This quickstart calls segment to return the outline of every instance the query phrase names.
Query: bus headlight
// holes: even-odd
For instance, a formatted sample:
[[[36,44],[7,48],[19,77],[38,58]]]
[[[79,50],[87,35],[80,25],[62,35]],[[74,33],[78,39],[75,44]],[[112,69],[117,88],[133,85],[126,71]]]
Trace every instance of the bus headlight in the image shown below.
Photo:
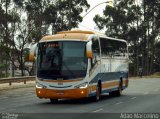
[[[81,89],[89,87],[88,86],[88,82],[87,82],[80,84],[74,87],[76,88],[80,88]]]
[[[37,82],[36,84],[36,88],[42,89],[40,88],[45,88],[47,87]]]

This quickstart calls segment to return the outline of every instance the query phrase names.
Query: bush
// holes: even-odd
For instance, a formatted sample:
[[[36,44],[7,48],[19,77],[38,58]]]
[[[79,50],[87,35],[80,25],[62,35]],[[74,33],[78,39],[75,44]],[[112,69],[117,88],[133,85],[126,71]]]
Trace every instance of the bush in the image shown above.
[[[0,64],[0,78],[8,77],[9,75],[9,73],[5,74],[7,73],[4,73],[4,72],[7,66],[8,68],[8,65],[6,64]]]
[[[160,76],[160,72],[156,72],[152,75],[156,76]]]

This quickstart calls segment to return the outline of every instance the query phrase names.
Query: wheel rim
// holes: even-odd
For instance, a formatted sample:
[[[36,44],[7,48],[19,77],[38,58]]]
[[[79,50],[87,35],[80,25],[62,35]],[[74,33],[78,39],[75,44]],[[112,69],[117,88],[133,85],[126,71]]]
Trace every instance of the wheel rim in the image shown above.
[[[122,83],[120,83],[119,89],[119,93],[121,96],[122,92]]]
[[[99,87],[97,85],[96,96],[96,100],[99,100],[100,96],[100,94]]]

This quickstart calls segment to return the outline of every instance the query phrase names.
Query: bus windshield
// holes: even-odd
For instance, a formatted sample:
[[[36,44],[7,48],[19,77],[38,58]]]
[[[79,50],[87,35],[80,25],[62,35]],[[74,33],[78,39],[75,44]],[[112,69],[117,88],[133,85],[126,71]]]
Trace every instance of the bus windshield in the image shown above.
[[[87,70],[87,60],[85,50],[86,43],[85,42],[73,41],[54,41],[50,42],[45,42],[39,43],[38,49],[37,66],[37,76],[40,78],[57,80],[58,78],[62,78],[63,80],[74,79],[78,78],[85,77]]]

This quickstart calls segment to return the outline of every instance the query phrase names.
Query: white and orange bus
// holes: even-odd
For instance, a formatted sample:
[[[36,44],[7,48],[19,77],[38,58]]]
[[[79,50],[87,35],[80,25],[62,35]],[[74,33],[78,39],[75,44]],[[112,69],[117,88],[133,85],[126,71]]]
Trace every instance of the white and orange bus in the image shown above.
[[[36,91],[36,93],[39,98],[43,98],[50,99],[51,102],[58,101],[58,99],[73,99],[89,97],[93,97],[97,102],[100,98],[100,95],[104,93],[109,93],[109,95],[120,96],[122,92],[128,85],[128,52],[127,43],[125,40],[117,39],[100,35],[90,31],[82,31],[79,30],[75,31],[66,31],[60,32],[56,34],[43,37],[38,44],[37,61]]]

